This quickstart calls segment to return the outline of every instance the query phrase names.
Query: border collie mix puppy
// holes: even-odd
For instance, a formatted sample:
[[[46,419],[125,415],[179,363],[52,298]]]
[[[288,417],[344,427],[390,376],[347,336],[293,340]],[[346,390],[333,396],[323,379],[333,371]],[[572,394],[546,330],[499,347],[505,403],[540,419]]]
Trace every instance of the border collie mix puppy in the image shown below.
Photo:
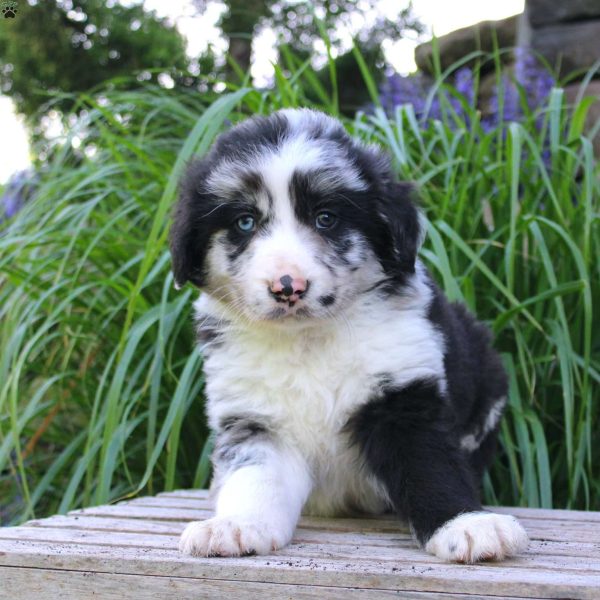
[[[506,401],[507,381],[497,354],[491,349],[489,332],[460,305],[449,304],[416,256],[424,232],[408,184],[395,182],[388,159],[378,149],[352,141],[338,121],[312,110],[282,110],[266,118],[253,118],[222,134],[206,157],[191,163],[182,183],[171,235],[173,270],[178,287],[189,281],[203,290],[195,305],[199,341],[203,350],[208,418],[217,439],[213,456],[216,517],[188,525],[181,538],[180,550],[201,557],[268,553],[289,543],[301,513],[326,516],[393,511],[408,521],[417,540],[430,552],[445,560],[465,562],[505,558],[525,549],[528,536],[514,517],[483,511],[478,493],[481,476],[493,456],[498,424]]]

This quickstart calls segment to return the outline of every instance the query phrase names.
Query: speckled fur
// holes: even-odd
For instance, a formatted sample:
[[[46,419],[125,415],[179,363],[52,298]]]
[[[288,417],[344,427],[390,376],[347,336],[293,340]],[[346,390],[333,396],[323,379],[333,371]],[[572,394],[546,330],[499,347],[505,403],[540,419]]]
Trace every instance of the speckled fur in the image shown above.
[[[443,559],[470,561],[508,556],[523,549],[526,536],[515,519],[481,517],[478,488],[483,469],[489,464],[506,393],[506,376],[490,344],[489,332],[461,306],[449,304],[416,256],[423,232],[410,185],[395,182],[388,160],[378,149],[355,143],[335,120],[312,110],[285,110],[263,119],[251,119],[222,135],[206,157],[191,164],[182,184],[171,236],[174,275],[179,286],[189,280],[203,290],[194,307],[206,378],[207,414],[217,440],[213,458],[216,517],[190,525],[181,538],[181,551],[199,555],[233,555],[269,552],[289,543],[301,511],[314,515],[395,512],[410,523],[418,541]],[[281,303],[268,290],[282,276],[310,284],[301,299]],[[481,535],[481,553],[452,553],[463,531],[467,537]],[[252,231],[244,232],[237,224],[241,217],[252,219]],[[319,227],[318,215],[326,211],[334,225]]]

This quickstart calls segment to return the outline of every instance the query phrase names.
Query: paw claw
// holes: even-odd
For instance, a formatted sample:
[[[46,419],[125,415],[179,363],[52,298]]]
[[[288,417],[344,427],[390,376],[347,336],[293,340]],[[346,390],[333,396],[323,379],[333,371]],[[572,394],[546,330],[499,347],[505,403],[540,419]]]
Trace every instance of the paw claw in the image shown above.
[[[480,512],[473,512],[460,515],[449,521],[437,530],[426,544],[426,550],[444,560],[471,564],[479,561],[492,560],[501,560],[515,555],[525,550],[528,544],[528,537],[525,531],[516,518],[508,515]]]
[[[255,524],[238,520],[221,517],[216,517],[203,521],[196,521],[187,525],[180,538],[179,550],[186,554],[205,557],[214,556],[228,557],[255,554],[268,554],[278,546],[271,532],[261,524]]]

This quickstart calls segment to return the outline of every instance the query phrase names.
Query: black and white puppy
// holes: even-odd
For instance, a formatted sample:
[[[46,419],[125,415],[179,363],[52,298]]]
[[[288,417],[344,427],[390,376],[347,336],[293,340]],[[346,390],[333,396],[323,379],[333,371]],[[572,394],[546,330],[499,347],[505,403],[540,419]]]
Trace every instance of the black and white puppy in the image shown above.
[[[447,560],[465,562],[509,557],[526,548],[528,535],[514,517],[483,511],[478,494],[482,473],[492,459],[500,419],[506,402],[507,380],[498,356],[491,348],[489,331],[459,305],[449,304],[416,256],[424,232],[408,184],[395,182],[389,161],[378,149],[353,141],[337,120],[312,110],[282,110],[266,118],[252,118],[220,136],[207,156],[190,164],[183,180],[171,235],[173,269],[177,286],[189,281],[203,290],[195,305],[198,335],[204,357],[208,418],[217,439],[213,456],[216,517],[188,525],[181,538],[180,550],[196,556],[266,554],[289,543],[301,513],[326,516],[393,511],[409,522],[415,536],[427,551]]]

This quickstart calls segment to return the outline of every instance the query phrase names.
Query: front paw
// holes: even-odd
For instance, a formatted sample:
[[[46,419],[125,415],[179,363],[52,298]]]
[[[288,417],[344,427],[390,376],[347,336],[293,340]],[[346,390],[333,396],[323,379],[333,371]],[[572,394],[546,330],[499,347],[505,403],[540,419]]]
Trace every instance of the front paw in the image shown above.
[[[221,556],[226,557],[253,554],[267,554],[288,543],[263,524],[232,518],[216,517],[203,521],[196,521],[189,524],[182,533],[179,544],[179,551],[195,556]]]
[[[437,530],[426,544],[426,551],[444,560],[465,563],[473,563],[485,560],[501,560],[515,555],[525,550],[528,544],[528,537],[525,531],[516,518],[508,515],[480,512],[473,512],[460,515],[449,521]]]

